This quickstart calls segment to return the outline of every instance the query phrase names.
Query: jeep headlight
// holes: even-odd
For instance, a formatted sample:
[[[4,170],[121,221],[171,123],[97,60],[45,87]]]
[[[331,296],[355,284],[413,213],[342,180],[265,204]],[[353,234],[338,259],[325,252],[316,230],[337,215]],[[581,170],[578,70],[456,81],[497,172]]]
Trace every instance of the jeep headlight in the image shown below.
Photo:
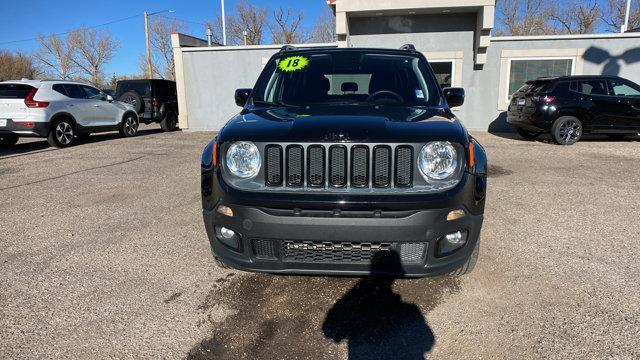
[[[261,165],[261,158],[260,153],[256,145],[250,142],[234,142],[228,149],[226,155],[226,165],[230,173],[240,178],[245,179],[255,177],[259,172]]]
[[[458,166],[458,156],[456,148],[449,142],[445,141],[437,141],[426,144],[421,150],[418,159],[418,166],[421,173],[426,180],[445,180],[451,177],[455,173]]]

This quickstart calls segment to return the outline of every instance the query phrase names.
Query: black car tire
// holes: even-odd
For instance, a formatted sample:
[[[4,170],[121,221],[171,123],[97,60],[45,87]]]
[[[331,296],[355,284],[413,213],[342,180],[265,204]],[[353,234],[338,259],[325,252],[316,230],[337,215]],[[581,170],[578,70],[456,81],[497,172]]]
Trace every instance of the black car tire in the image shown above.
[[[456,276],[461,276],[469,274],[473,271],[476,265],[479,255],[480,242],[480,238],[478,238],[474,249],[471,255],[463,265],[459,268],[451,273],[451,275]]]
[[[139,114],[143,112],[144,108],[144,103],[143,99],[137,92],[133,91],[128,91],[124,93],[118,98],[118,101],[126,103],[132,105],[134,108],[135,112]]]
[[[170,111],[168,111],[163,118],[160,123],[161,129],[166,132],[175,131],[175,130],[177,126],[177,118],[174,112]]]
[[[231,267],[226,264],[216,256],[214,256],[214,259],[216,264],[219,268],[226,269],[231,269]]]
[[[139,121],[137,117],[133,114],[129,113],[124,116],[120,125],[119,132],[122,137],[131,137],[136,136],[138,131],[139,125]]]
[[[18,142],[19,138],[20,137],[12,134],[7,134],[5,135],[0,135],[0,148],[6,148],[10,147],[14,145]]]
[[[554,141],[555,142],[560,145],[572,145],[579,141],[582,136],[583,129],[581,121],[577,118],[572,116],[562,116],[555,121],[551,129],[551,134]]]
[[[76,131],[75,124],[73,121],[67,118],[63,118],[53,122],[47,138],[48,143],[52,146],[58,148],[62,148],[70,146],[75,142]]]
[[[539,132],[535,132],[529,131],[525,129],[518,127],[516,127],[516,131],[519,135],[525,139],[530,140],[536,139],[541,133]]]
[[[631,134],[621,133],[614,133],[612,134],[607,134],[607,135],[611,140],[618,141],[622,140],[627,136]]]

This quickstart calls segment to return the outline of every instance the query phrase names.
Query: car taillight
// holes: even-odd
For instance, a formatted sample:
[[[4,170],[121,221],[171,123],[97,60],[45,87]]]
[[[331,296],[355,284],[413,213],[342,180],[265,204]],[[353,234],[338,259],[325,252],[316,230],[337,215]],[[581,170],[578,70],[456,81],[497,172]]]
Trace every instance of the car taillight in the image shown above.
[[[151,105],[153,109],[157,108],[158,104],[158,100],[156,98],[152,98],[150,102]]]
[[[546,95],[548,96],[534,96],[533,95],[532,100],[538,102],[549,103],[555,101],[555,97]]]
[[[29,108],[46,108],[49,104],[49,102],[37,101],[34,100],[34,97],[38,89],[33,87],[27,95],[24,100],[25,105]]]

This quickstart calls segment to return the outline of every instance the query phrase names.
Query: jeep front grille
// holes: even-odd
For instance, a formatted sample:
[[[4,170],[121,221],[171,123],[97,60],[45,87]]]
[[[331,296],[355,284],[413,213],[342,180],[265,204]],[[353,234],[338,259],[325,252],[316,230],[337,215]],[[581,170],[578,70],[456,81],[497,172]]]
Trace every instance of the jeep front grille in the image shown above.
[[[265,186],[273,188],[278,187],[293,188],[300,187],[334,189],[355,188],[376,188],[413,187],[414,150],[412,145],[370,145],[358,144],[354,145],[338,144],[323,145],[317,144],[305,146],[297,145],[289,145],[284,147],[278,144],[268,144],[264,146],[265,180]]]

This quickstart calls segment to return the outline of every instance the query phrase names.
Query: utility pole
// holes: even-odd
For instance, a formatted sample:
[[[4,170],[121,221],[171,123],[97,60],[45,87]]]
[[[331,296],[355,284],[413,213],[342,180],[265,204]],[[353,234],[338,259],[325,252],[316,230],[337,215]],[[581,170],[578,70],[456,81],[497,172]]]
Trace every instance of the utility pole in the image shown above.
[[[222,21],[222,32],[223,42],[223,46],[225,46],[227,45],[226,38],[226,22],[225,17],[224,0],[221,0]]]
[[[149,14],[146,10],[144,13],[145,32],[146,46],[147,62],[148,74],[148,78],[151,79],[153,78],[153,73],[151,59],[150,51],[149,32],[148,18]]]
[[[622,34],[623,33],[629,30],[629,21],[631,6],[631,0],[627,0],[626,6],[625,19],[624,24],[621,30],[622,30]]]

